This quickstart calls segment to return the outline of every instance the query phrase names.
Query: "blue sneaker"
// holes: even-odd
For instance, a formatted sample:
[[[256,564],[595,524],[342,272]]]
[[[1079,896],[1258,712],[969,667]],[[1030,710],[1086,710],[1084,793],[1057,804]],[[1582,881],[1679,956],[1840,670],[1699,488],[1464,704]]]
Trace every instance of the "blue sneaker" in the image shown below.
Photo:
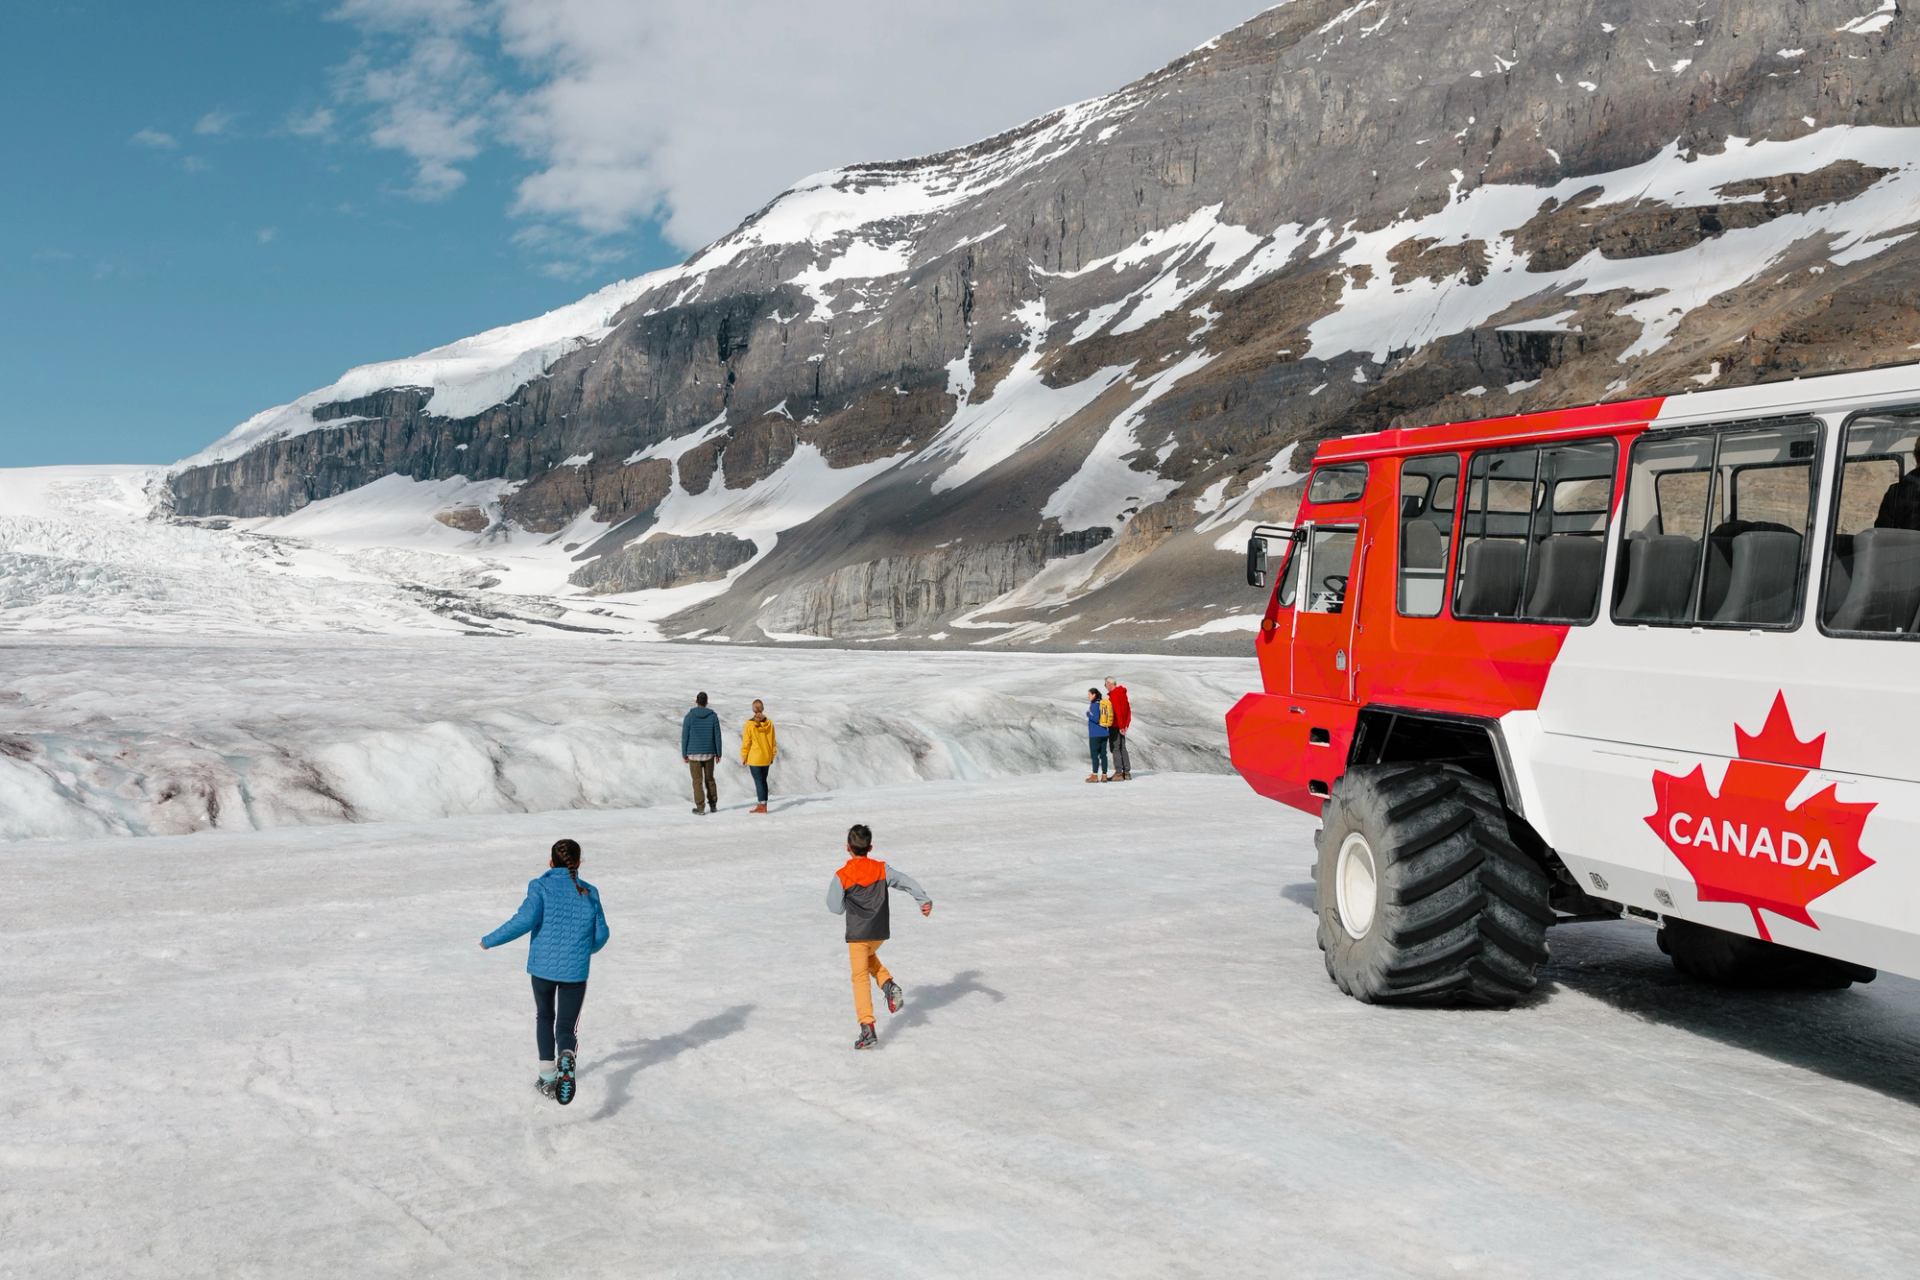
[[[554,1087],[554,1099],[561,1105],[569,1105],[574,1098],[576,1089],[575,1076],[575,1053],[571,1050],[564,1050],[560,1052],[557,1064],[558,1072]]]

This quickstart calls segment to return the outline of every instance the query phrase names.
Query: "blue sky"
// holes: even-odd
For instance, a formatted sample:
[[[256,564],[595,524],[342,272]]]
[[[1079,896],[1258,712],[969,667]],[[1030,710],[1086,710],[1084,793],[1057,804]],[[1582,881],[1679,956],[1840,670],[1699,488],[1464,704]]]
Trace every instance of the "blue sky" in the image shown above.
[[[328,104],[326,69],[352,57],[359,36],[316,4],[171,2],[164,4],[9,6],[0,87],[7,194],[0,208],[0,358],[8,393],[0,417],[0,467],[68,462],[167,462],[194,451],[252,413],[327,383],[351,365],[410,353],[493,325],[532,316],[587,292],[590,282],[556,278],[513,239],[511,156],[479,156],[458,192],[435,202],[409,197],[407,167],[390,152],[287,130]],[[621,258],[600,264],[609,280],[683,257],[643,222],[619,238]]]
[[[0,21],[0,378],[0,466],[171,461],[195,451],[253,413],[327,383],[355,364],[398,357],[566,303],[607,282],[679,260],[809,172],[859,160],[892,158],[964,143],[1146,72],[1258,10],[1258,0],[1192,0],[1173,14],[1155,0],[978,0],[967,6],[880,0],[425,0],[48,0],[6,6]]]

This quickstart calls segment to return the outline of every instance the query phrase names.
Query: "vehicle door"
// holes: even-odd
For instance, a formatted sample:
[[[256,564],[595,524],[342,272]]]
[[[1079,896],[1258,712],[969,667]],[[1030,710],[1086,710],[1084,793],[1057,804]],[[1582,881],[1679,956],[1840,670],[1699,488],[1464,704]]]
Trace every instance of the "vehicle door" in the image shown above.
[[[1293,619],[1292,692],[1299,696],[1349,701],[1353,690],[1353,644],[1362,576],[1360,570],[1361,522],[1308,523],[1295,554],[1301,561]]]

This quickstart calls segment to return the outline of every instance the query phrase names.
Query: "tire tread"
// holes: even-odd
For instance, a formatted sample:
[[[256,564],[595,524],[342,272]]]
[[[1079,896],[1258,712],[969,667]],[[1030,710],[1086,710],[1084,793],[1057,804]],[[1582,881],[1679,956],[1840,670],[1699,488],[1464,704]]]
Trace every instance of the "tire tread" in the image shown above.
[[[1548,953],[1546,930],[1553,918],[1546,872],[1522,847],[1529,838],[1486,782],[1454,766],[1426,763],[1410,766],[1356,766],[1335,783],[1316,840],[1315,882],[1322,887],[1319,940],[1329,974],[1342,991],[1366,1002],[1508,1006],[1532,990]],[[1374,849],[1380,879],[1374,930],[1357,942],[1347,934],[1332,900],[1330,869],[1347,831],[1362,830]]]

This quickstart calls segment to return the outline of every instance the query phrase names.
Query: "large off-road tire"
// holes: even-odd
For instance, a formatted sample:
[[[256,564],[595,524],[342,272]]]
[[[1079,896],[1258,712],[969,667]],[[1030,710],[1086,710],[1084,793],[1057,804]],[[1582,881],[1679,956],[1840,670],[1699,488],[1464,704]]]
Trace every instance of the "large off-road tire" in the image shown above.
[[[1354,766],[1334,784],[1317,839],[1316,904],[1327,971],[1342,991],[1365,1002],[1507,1006],[1534,989],[1538,966],[1547,958],[1546,931],[1553,918],[1547,875],[1514,839],[1511,817],[1490,785],[1457,768],[1432,763]]]
[[[1872,982],[1877,975],[1876,969],[1789,948],[1785,946],[1670,917],[1664,920],[1657,938],[1661,950],[1670,956],[1678,972],[1720,986],[1756,989],[1838,990],[1859,982]]]

